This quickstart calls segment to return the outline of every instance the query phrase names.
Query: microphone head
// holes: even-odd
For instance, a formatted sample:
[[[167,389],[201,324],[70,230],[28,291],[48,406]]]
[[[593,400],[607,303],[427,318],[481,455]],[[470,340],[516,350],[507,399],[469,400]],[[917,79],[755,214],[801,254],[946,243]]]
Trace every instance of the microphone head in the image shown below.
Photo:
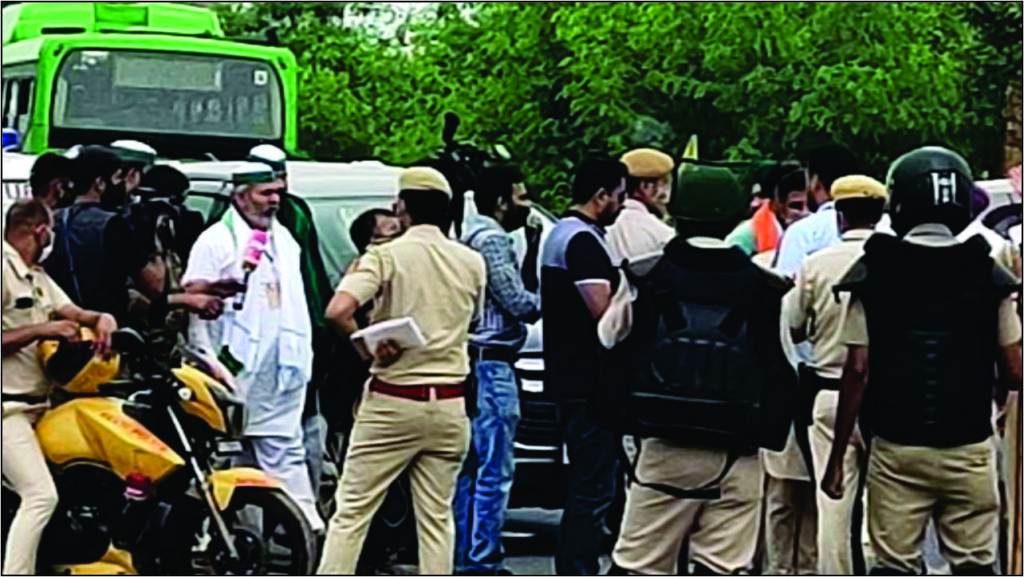
[[[258,266],[269,239],[266,231],[260,230],[254,230],[245,248],[243,255],[242,269],[253,270]]]

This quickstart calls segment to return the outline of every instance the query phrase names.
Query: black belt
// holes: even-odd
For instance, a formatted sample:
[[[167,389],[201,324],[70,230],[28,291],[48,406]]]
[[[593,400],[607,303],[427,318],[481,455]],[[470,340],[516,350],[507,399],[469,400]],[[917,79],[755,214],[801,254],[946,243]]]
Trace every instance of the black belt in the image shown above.
[[[814,369],[802,364],[799,370],[799,374],[801,381],[801,387],[816,392],[823,390],[839,391],[840,387],[841,379],[837,379],[825,378],[818,375]]]
[[[826,390],[838,392],[840,389],[841,379],[834,379],[819,377],[818,376],[815,380],[818,386],[818,391]]]
[[[498,348],[483,348],[471,346],[469,352],[471,359],[475,361],[498,361],[507,363],[511,365],[515,363],[517,356],[516,352],[510,349]]]
[[[12,394],[2,393],[0,396],[0,402],[18,402],[32,405],[37,404],[45,404],[48,399],[44,396],[38,396],[23,394]]]

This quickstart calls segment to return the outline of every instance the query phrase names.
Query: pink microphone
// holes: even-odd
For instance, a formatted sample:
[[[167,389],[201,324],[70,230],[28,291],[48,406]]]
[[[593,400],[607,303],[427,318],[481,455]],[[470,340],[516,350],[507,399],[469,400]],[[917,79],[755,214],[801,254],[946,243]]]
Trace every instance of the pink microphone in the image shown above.
[[[244,250],[242,260],[242,268],[244,272],[244,277],[243,284],[247,287],[251,274],[258,266],[269,240],[266,230],[253,230],[252,234]],[[244,307],[245,291],[242,291],[234,304],[234,310],[240,310]]]

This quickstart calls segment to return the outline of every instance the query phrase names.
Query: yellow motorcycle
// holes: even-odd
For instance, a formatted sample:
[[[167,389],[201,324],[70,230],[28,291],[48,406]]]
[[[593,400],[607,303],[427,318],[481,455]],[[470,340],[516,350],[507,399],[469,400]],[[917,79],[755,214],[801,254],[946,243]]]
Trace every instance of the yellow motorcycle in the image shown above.
[[[93,355],[89,341],[40,343],[40,358],[59,387],[53,397],[53,407],[37,422],[37,436],[53,473],[60,504],[46,528],[39,549],[39,574],[52,574],[69,566],[98,562],[113,548],[127,552],[137,573],[155,575],[305,575],[314,573],[316,539],[302,512],[278,483],[256,468],[235,466],[245,454],[237,438],[243,412],[230,375],[215,359],[193,350],[182,351],[180,365],[166,370],[145,354],[146,343],[137,332],[122,329],[112,336],[113,355],[105,359]],[[4,544],[19,500],[4,480],[2,502]],[[130,373],[129,379],[117,380],[116,376]]]

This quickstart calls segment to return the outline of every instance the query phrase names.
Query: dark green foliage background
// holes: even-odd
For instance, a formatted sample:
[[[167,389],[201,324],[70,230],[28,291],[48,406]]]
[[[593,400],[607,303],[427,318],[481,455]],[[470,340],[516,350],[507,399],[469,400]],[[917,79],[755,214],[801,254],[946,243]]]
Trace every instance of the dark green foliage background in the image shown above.
[[[692,134],[699,135],[701,158],[739,160],[798,158],[814,147],[834,139],[856,149],[877,176],[894,157],[924,143],[943,143],[964,153],[979,176],[998,177],[1001,170],[1006,87],[1022,74],[1022,4],[1014,2],[932,3],[443,3],[403,16],[389,3],[276,2],[216,5],[229,35],[253,34],[275,26],[282,44],[292,49],[300,62],[300,147],[312,158],[335,161],[374,158],[397,164],[414,162],[441,149],[442,113],[452,110],[464,120],[459,137],[482,145],[503,143],[523,167],[534,192],[551,208],[564,206],[573,165],[589,150],[619,153],[635,145],[653,145],[679,154]]]

